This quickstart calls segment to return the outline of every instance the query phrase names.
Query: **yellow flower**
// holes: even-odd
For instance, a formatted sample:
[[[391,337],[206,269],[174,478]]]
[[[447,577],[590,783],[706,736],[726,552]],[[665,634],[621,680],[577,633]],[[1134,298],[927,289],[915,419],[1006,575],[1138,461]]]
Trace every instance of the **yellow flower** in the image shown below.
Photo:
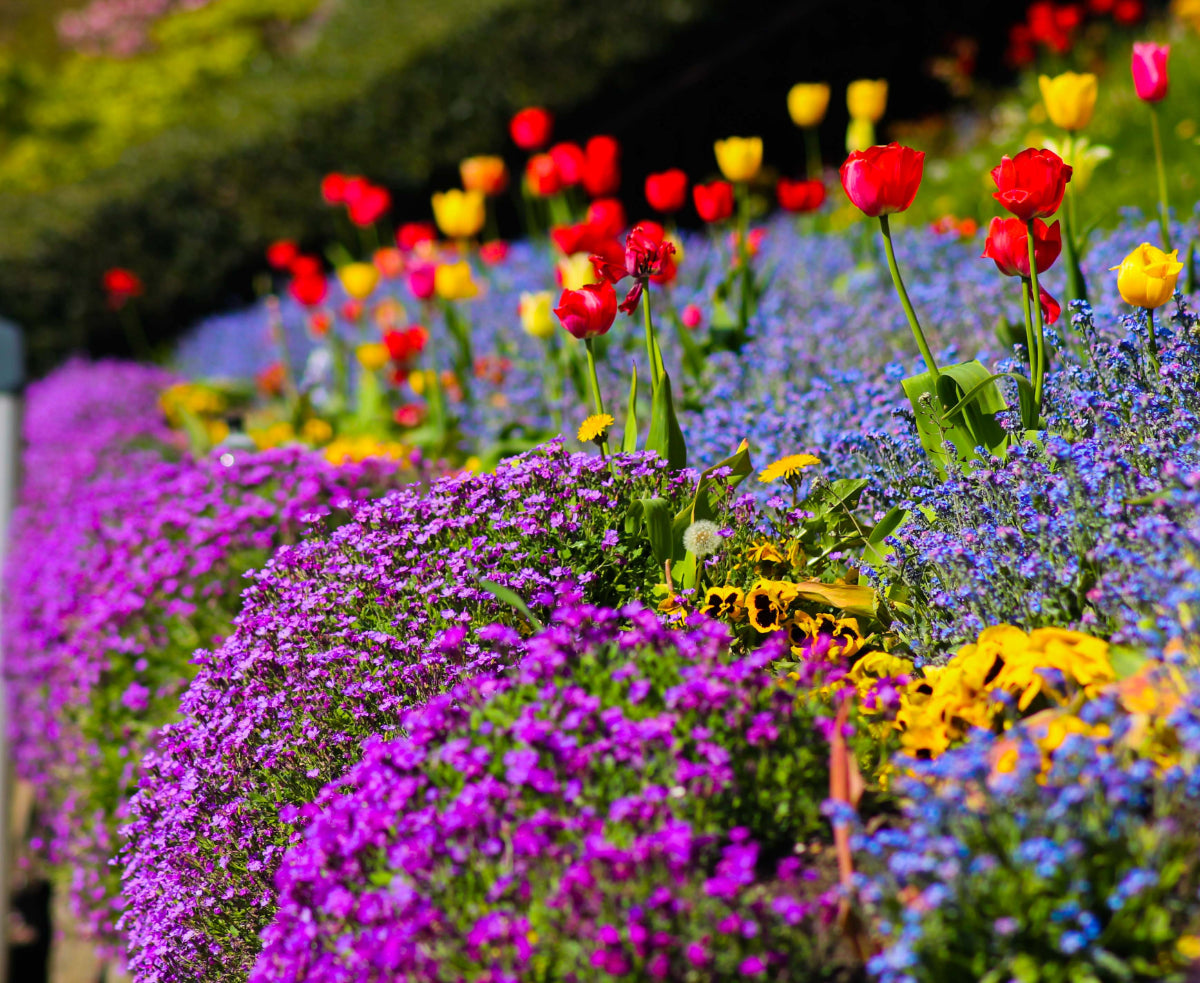
[[[1052,78],[1045,75],[1039,76],[1039,85],[1048,115],[1054,124],[1065,130],[1076,131],[1085,128],[1092,118],[1097,98],[1097,77],[1090,73],[1065,72]]]
[[[1059,141],[1049,138],[1041,141],[1042,145],[1058,154],[1066,163],[1072,167],[1071,186],[1076,193],[1082,192],[1088,185],[1097,166],[1112,156],[1111,148],[1104,145],[1093,145],[1083,136],[1073,136]]]
[[[548,290],[538,292],[522,292],[519,301],[519,313],[525,332],[534,337],[544,339],[555,335],[555,320],[552,313],[553,295]]]
[[[613,416],[606,414],[595,414],[586,418],[578,429],[577,437],[582,442],[592,442],[601,443],[607,437],[607,431],[615,422]]]
[[[306,442],[316,445],[320,445],[329,441],[333,435],[333,428],[327,421],[314,417],[305,421],[301,429],[301,435]]]
[[[379,280],[379,272],[373,264],[358,262],[354,262],[341,267],[337,271],[338,277],[347,294],[357,300],[365,300],[375,289]]]
[[[370,436],[363,435],[352,437],[339,437],[328,445],[324,450],[324,456],[331,464],[338,465],[348,461],[357,462],[372,458],[404,459],[410,451],[404,445],[393,441],[382,441]]]
[[[745,603],[751,625],[762,634],[780,630],[785,627],[791,603],[798,597],[798,591],[793,584],[783,581],[759,580],[746,595]]]
[[[779,564],[784,562],[784,556],[775,544],[764,540],[751,548],[747,553],[748,560],[756,565]]]
[[[379,343],[365,343],[358,346],[355,351],[357,359],[364,369],[371,371],[376,371],[384,367],[388,362],[390,357],[386,345]]]
[[[508,185],[508,174],[503,157],[489,155],[468,157],[460,162],[460,171],[463,187],[468,191],[477,191],[486,196],[500,195]]]
[[[1171,5],[1172,13],[1180,20],[1186,23],[1194,30],[1200,32],[1200,0],[1173,0]]]
[[[470,299],[478,295],[480,289],[472,277],[470,265],[463,259],[455,263],[438,265],[435,271],[435,290],[439,297],[450,301]]]
[[[1126,256],[1120,265],[1109,269],[1118,271],[1118,289],[1123,299],[1132,306],[1153,309],[1166,304],[1173,295],[1178,277],[1183,268],[1177,257],[1177,250],[1167,253],[1148,243],[1142,243]]]
[[[861,79],[849,83],[846,94],[847,108],[852,119],[869,121],[874,124],[881,119],[886,111],[888,91],[888,81],[881,79],[877,80]]]
[[[819,464],[820,460],[815,456],[808,454],[792,454],[784,457],[774,462],[761,472],[758,480],[765,483],[775,481],[781,478],[790,478],[807,468]]]
[[[221,393],[205,386],[193,383],[180,383],[169,387],[160,394],[159,405],[171,426],[178,426],[184,413],[199,417],[219,414],[227,407],[226,399]]]
[[[587,285],[600,282],[589,259],[589,254],[585,252],[580,252],[559,260],[558,269],[563,288],[567,290],[578,290]]]
[[[1176,949],[1182,957],[1192,962],[1200,960],[1200,936],[1196,935],[1183,935],[1176,941]],[[1200,11],[1197,11],[1197,17],[1200,18]]]
[[[458,189],[453,189],[448,191],[432,194],[432,205],[436,222],[443,234],[452,239],[467,239],[477,234],[483,226],[485,218],[485,204],[484,195],[478,190],[463,191]]]
[[[731,623],[738,623],[745,614],[744,597],[743,593],[737,586],[726,586],[724,587],[712,587],[707,590],[701,609],[702,613],[714,619],[721,620]]]
[[[876,144],[874,124],[867,118],[852,118],[848,124],[846,140],[846,146],[847,152],[862,151]]]
[[[295,433],[290,423],[283,421],[279,421],[262,429],[248,430],[248,435],[253,439],[260,449],[269,449],[280,446],[294,439]]]
[[[813,127],[819,125],[825,116],[830,98],[830,86],[826,83],[798,83],[789,90],[787,97],[788,110],[794,124],[799,127]]]
[[[715,142],[714,149],[718,165],[722,173],[728,180],[736,182],[746,182],[752,180],[758,173],[762,165],[763,145],[761,137],[731,137]]]

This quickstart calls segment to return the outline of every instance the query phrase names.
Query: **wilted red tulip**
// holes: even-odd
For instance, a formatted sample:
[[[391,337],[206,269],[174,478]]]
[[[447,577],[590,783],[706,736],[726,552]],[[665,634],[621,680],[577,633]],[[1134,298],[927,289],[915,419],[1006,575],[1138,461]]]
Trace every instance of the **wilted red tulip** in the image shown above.
[[[803,180],[793,180],[781,177],[777,184],[777,198],[781,207],[789,212],[804,213],[815,211],[822,205],[826,196],[824,184],[819,179]]]
[[[1043,287],[1039,286],[1039,301],[1041,308],[1044,323],[1052,325],[1056,322],[1061,313],[1061,306],[1057,300]]]
[[[368,185],[354,195],[353,199],[347,198],[347,213],[351,221],[356,225],[365,227],[373,224],[391,208],[391,200],[390,193],[384,188],[373,185]]]
[[[125,268],[114,267],[104,272],[102,280],[106,292],[109,306],[114,309],[119,309],[130,299],[143,293],[143,285],[139,277],[131,271]]]
[[[582,181],[586,160],[583,148],[572,142],[563,142],[553,145],[548,152],[557,169],[560,180],[563,186],[570,187],[577,185]]]
[[[307,307],[313,307],[320,304],[326,297],[328,289],[327,279],[322,273],[318,272],[293,277],[289,284],[289,291],[296,300]]]
[[[1131,70],[1137,96],[1144,101],[1154,103],[1166,98],[1169,84],[1168,67],[1169,45],[1159,45],[1148,42],[1135,42],[1132,49]]]
[[[568,332],[578,339],[588,339],[607,333],[614,322],[617,310],[616,294],[611,283],[606,280],[599,284],[587,285],[578,290],[564,290],[560,298],[559,305],[554,312]]]
[[[583,185],[588,194],[595,198],[614,194],[620,186],[620,171],[619,167],[620,149],[619,143],[610,136],[596,136],[589,139],[585,148],[585,162],[583,174]]]
[[[992,217],[982,257],[992,259],[1001,273],[1007,276],[1028,278],[1030,274],[1027,225],[1017,218],[1002,218]],[[1034,220],[1034,247],[1037,271],[1039,276],[1052,266],[1061,252],[1062,244],[1059,221],[1048,227],[1043,220]]]
[[[530,192],[538,196],[548,196],[558,193],[562,187],[562,180],[557,167],[552,157],[548,154],[537,154],[529,159],[526,166],[526,182]]]
[[[408,286],[410,291],[416,299],[423,301],[431,299],[435,292],[435,281],[436,265],[431,263],[420,263],[410,268],[408,274]]]
[[[693,196],[696,209],[703,221],[713,223],[726,220],[732,215],[734,207],[734,193],[732,183],[719,180],[706,185],[698,184],[693,187]]]
[[[267,263],[276,270],[284,270],[290,267],[300,253],[297,244],[288,238],[271,243],[266,250]]]
[[[486,265],[496,265],[503,262],[507,258],[509,251],[509,244],[502,240],[492,240],[481,245],[479,249],[479,257]]]
[[[614,262],[606,257],[598,255],[590,257],[597,273],[607,282],[615,284],[627,276],[632,277],[635,282],[618,308],[624,313],[632,314],[636,309],[648,280],[665,274],[675,251],[674,244],[664,240],[661,226],[654,223],[648,227],[640,223],[628,235],[623,256],[620,262]]]
[[[320,192],[323,199],[328,205],[336,205],[344,203],[347,181],[347,177],[340,173],[335,172],[326,175],[321,181]]]
[[[659,212],[667,214],[675,212],[685,205],[688,180],[686,173],[680,169],[674,168],[660,173],[648,175],[645,184],[645,196],[651,207]]]
[[[1020,152],[1013,158],[1004,155],[1000,164],[992,170],[991,175],[999,190],[992,195],[1005,209],[1025,222],[1038,218],[1048,218],[1059,208],[1073,170],[1059,156],[1050,150],[1029,148]]]
[[[912,205],[922,180],[924,153],[894,142],[884,146],[875,146],[851,153],[840,169],[841,182],[846,193],[854,205],[870,217],[878,217],[904,211]]]
[[[625,210],[620,200],[615,198],[600,198],[590,203],[585,220],[603,235],[609,237],[617,237],[626,227],[627,223]]]
[[[534,150],[545,146],[549,141],[553,125],[553,115],[547,110],[540,107],[528,107],[515,114],[510,121],[510,133],[517,146],[525,150]]]
[[[436,227],[431,223],[425,222],[408,222],[401,225],[396,236],[397,245],[402,250],[407,252],[412,250],[422,242],[436,241],[437,235]]]

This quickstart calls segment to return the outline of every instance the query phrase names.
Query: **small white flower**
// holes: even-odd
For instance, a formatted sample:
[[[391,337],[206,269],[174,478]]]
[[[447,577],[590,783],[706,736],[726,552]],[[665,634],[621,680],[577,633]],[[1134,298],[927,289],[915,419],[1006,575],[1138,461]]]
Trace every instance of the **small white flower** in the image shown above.
[[[708,520],[699,520],[692,523],[685,531],[683,535],[683,544],[685,549],[699,559],[716,552],[721,544],[718,525]]]

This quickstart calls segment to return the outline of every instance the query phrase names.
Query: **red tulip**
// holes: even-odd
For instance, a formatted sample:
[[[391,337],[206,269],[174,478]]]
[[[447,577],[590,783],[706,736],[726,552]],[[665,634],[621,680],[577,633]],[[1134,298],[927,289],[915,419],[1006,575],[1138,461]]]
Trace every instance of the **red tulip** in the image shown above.
[[[132,297],[141,295],[144,289],[140,278],[133,272],[125,268],[114,267],[107,270],[103,275],[103,287],[108,294],[110,302],[117,306],[122,304]]]
[[[588,285],[578,290],[564,290],[560,298],[559,305],[554,312],[569,333],[581,340],[605,334],[611,327],[615,319],[617,308],[616,296],[612,284],[606,280],[599,284]]]
[[[550,232],[551,239],[564,255],[568,256],[581,252],[596,252],[603,241],[610,238],[594,225],[588,222],[583,222],[568,226],[557,226],[552,228]]]
[[[584,188],[591,197],[599,197],[615,194],[620,183],[620,172],[619,168],[620,148],[619,143],[611,136],[594,136],[588,142],[585,149],[585,164],[582,177]]]
[[[1018,153],[1015,158],[1003,157],[1001,163],[990,173],[998,189],[992,196],[1007,210],[1026,223],[1034,218],[1048,218],[1059,208],[1073,170],[1058,155],[1049,150],[1029,148]]]
[[[356,175],[344,177],[342,182],[341,203],[350,206],[371,186],[369,181],[361,176]]]
[[[1030,274],[1027,225],[1017,218],[1002,218],[992,217],[982,258],[991,258],[1005,276],[1029,278]],[[1060,254],[1062,245],[1059,221],[1048,227],[1046,223],[1039,219],[1034,221],[1034,244],[1037,273],[1042,274],[1052,266]]]
[[[843,188],[853,204],[871,218],[904,211],[910,207],[916,195],[922,179],[924,153],[894,142],[884,146],[874,146],[862,151],[853,151],[842,165],[840,172]]]
[[[287,239],[275,241],[269,245],[266,251],[267,262],[273,269],[282,270],[290,268],[299,255],[299,249],[295,242]]]
[[[606,237],[617,237],[626,227],[627,223],[625,210],[620,200],[615,198],[598,198],[589,205],[586,221]]]
[[[1137,96],[1144,101],[1154,103],[1162,100],[1167,96],[1169,80],[1167,64],[1169,52],[1169,45],[1158,45],[1148,42],[1135,42],[1132,51],[1131,69]]]
[[[562,187],[562,178],[552,157],[548,154],[537,154],[529,159],[526,168],[526,181],[530,191],[537,196],[548,196],[558,193]]]
[[[320,192],[323,200],[330,205],[344,204],[347,179],[343,174],[334,172],[326,175],[321,181]]]
[[[733,214],[734,202],[733,185],[725,181],[715,181],[708,185],[696,184],[693,189],[693,196],[696,209],[703,221],[713,223],[728,219]]]
[[[507,258],[509,251],[509,244],[502,240],[492,240],[481,245],[479,249],[479,257],[486,265],[497,265],[501,263]]]
[[[431,299],[435,292],[435,279],[436,265],[429,263],[423,263],[411,267],[408,274],[408,282],[409,290],[417,300],[423,301]]]
[[[437,233],[435,226],[428,222],[409,222],[401,225],[396,236],[397,246],[404,251],[410,251],[423,242],[436,241]]]
[[[422,352],[428,339],[428,331],[420,325],[414,325],[402,330],[388,330],[383,336],[383,342],[387,348],[391,361],[400,364],[405,364]]]
[[[1061,313],[1061,306],[1055,298],[1039,285],[1039,302],[1041,306],[1044,324],[1053,325],[1057,320]]]
[[[553,125],[553,115],[547,110],[540,107],[530,107],[521,110],[513,116],[510,122],[510,133],[517,146],[525,150],[534,150],[544,146],[549,140]]]
[[[658,212],[671,213],[678,211],[685,205],[688,180],[685,172],[677,168],[647,176],[645,184],[645,195],[650,206]]]
[[[577,185],[582,181],[586,160],[584,151],[578,144],[571,142],[564,142],[553,145],[548,152],[557,169],[562,185],[569,187]]]
[[[1141,22],[1145,15],[1145,7],[1142,0],[1117,0],[1113,8],[1113,21],[1122,26],[1132,26]]]
[[[325,275],[319,273],[294,276],[289,285],[289,291],[296,300],[307,307],[313,307],[321,303],[327,295],[328,284]]]
[[[690,304],[685,306],[681,314],[681,322],[688,328],[692,330],[696,329],[700,324],[702,320],[702,313],[700,308],[694,304]]]
[[[352,199],[347,198],[347,212],[350,219],[356,226],[371,226],[391,208],[390,194],[386,189],[373,185],[368,185]]]
[[[777,184],[777,198],[781,207],[789,212],[806,213],[817,210],[824,202],[826,194],[823,182],[817,179],[809,180],[792,180],[781,177]]]
[[[592,256],[591,260],[596,271],[606,282],[616,284],[626,277],[632,277],[635,281],[619,308],[623,313],[632,314],[636,310],[647,280],[665,275],[668,271],[675,248],[673,244],[664,240],[661,226],[654,225],[638,225],[628,235],[623,256],[619,262],[613,262],[612,258],[599,255]]]
[[[293,277],[299,278],[301,277],[322,275],[322,268],[321,261],[316,257],[305,255],[297,255],[289,266],[289,271]]]

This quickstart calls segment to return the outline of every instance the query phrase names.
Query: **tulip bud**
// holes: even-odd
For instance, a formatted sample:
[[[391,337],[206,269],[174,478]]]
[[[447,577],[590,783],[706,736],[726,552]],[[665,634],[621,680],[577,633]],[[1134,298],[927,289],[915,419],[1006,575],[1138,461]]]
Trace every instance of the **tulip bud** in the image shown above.
[[[615,194],[620,185],[620,171],[619,167],[620,147],[618,142],[610,136],[595,136],[588,141],[585,150],[585,160],[582,178],[582,182],[587,193],[593,197],[601,197]]]
[[[435,274],[436,268],[433,264],[421,263],[410,268],[408,275],[408,286],[410,291],[417,300],[425,301],[433,297],[435,292]]]
[[[1097,97],[1097,78],[1093,73],[1080,74],[1068,71],[1053,78],[1043,75],[1039,77],[1039,86],[1048,115],[1053,123],[1064,130],[1075,131],[1085,128],[1092,118]]]
[[[463,191],[456,188],[442,193],[434,193],[432,197],[432,205],[437,225],[448,238],[457,239],[467,239],[477,234],[483,226],[485,219],[485,204],[483,195],[479,190]]]
[[[358,262],[348,264],[338,269],[337,274],[344,289],[348,295],[356,300],[365,300],[375,289],[379,279],[379,271],[371,264]]]
[[[522,292],[519,303],[519,313],[524,331],[535,338],[545,339],[554,335],[555,327],[552,315],[552,294],[548,291]]]
[[[563,186],[570,187],[577,185],[582,181],[586,162],[586,157],[584,151],[578,144],[571,142],[564,142],[552,146],[548,152],[557,170],[558,176]]]
[[[1136,42],[1133,46],[1131,64],[1131,69],[1137,97],[1144,101],[1154,103],[1161,101],[1167,96],[1169,82],[1168,67],[1169,45],[1158,45],[1148,42]]]
[[[693,196],[696,209],[703,221],[713,223],[728,219],[733,214],[734,198],[732,185],[724,181],[716,181],[706,185],[696,184],[693,189]]]
[[[1148,243],[1142,243],[1126,256],[1120,265],[1110,269],[1118,271],[1118,291],[1127,304],[1137,307],[1154,309],[1165,304],[1172,298],[1183,264],[1179,262],[1177,249],[1167,253]]]
[[[852,202],[870,218],[904,211],[911,206],[922,181],[924,153],[894,142],[885,146],[876,146],[851,153],[842,166],[840,174],[844,190]]]
[[[883,117],[887,107],[888,85],[886,80],[874,80],[862,79],[851,82],[847,89],[847,108],[852,119],[861,119],[876,123]]]
[[[819,180],[791,180],[787,178],[780,178],[777,184],[777,197],[780,207],[790,212],[805,213],[817,210],[825,200],[826,194],[823,183]]]
[[[730,182],[748,182],[756,177],[762,165],[763,149],[763,140],[759,137],[731,137],[714,142],[714,150],[718,165],[722,173]]]
[[[569,290],[577,290],[586,285],[598,282],[598,276],[587,252],[579,252],[570,255],[560,260],[557,265],[557,272],[560,285]]]
[[[291,240],[284,239],[273,242],[268,247],[266,253],[267,262],[274,270],[287,270],[299,255],[299,249],[295,242]]]
[[[526,166],[525,177],[525,183],[529,192],[537,196],[542,197],[556,194],[563,188],[563,181],[554,159],[548,154],[537,154],[529,159]]]
[[[822,122],[826,114],[830,98],[830,86],[826,83],[798,83],[789,90],[787,97],[788,111],[794,124],[799,127],[814,127]]]
[[[1011,158],[1004,156],[1000,164],[992,170],[991,175],[998,189],[992,196],[1009,212],[1026,222],[1034,218],[1048,218],[1059,208],[1073,172],[1071,167],[1065,164],[1059,156],[1050,150],[1029,148]]]
[[[528,107],[515,114],[510,123],[510,133],[517,146],[526,150],[534,150],[544,146],[549,140],[553,124],[553,116],[546,109],[539,107]]]
[[[648,176],[645,183],[645,195],[648,202],[655,210],[664,213],[672,213],[679,210],[685,204],[688,179],[686,173],[679,169],[671,169],[664,172]]]
[[[574,337],[581,340],[605,334],[611,328],[618,310],[615,291],[611,283],[605,281],[599,284],[589,285],[577,290],[564,290],[557,307],[554,312],[568,332]]]

